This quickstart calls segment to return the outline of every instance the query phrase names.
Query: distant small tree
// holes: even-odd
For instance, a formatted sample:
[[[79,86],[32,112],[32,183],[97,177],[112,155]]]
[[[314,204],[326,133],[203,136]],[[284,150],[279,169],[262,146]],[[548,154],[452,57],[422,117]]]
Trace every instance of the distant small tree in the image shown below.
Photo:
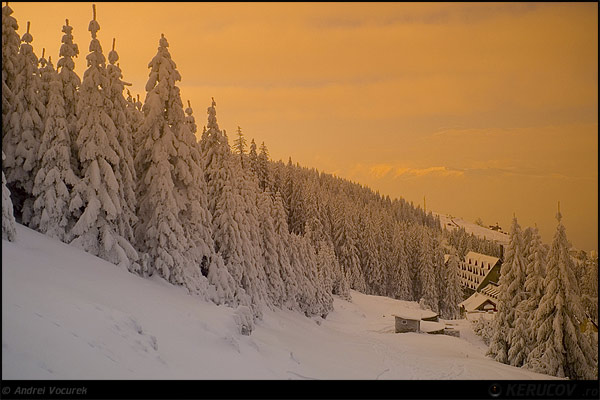
[[[240,156],[240,161],[243,168],[245,168],[244,161],[244,157],[246,150],[246,140],[243,135],[242,130],[240,126],[238,126],[237,129],[237,138],[234,140],[233,147],[234,152]]]
[[[271,178],[269,160],[269,154],[266,146],[263,141],[260,147],[260,152],[258,156],[258,174],[259,186],[261,190],[266,191],[271,185]]]

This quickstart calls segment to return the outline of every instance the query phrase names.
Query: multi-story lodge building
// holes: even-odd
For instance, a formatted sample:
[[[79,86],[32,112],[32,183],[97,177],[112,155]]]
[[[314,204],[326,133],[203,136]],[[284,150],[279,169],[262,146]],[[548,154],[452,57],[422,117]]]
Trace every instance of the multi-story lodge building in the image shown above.
[[[499,258],[470,251],[465,255],[465,259],[460,261],[460,270],[461,282],[467,294],[471,294],[474,292],[479,291],[489,283],[492,282],[497,284],[499,279],[500,273],[501,260]]]
[[[497,310],[496,306],[498,297],[498,284],[500,276],[500,270],[502,262],[499,258],[470,251],[460,263],[460,273],[461,281],[464,291],[468,298],[460,304],[462,310],[467,313],[488,312],[493,312]]]

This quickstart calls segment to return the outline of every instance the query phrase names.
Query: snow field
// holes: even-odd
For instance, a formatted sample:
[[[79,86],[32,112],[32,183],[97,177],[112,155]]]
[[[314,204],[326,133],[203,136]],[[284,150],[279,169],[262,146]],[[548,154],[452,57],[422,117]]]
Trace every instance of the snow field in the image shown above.
[[[416,303],[352,292],[352,303],[335,297],[334,310],[327,318],[307,318],[294,311],[266,311],[250,337],[238,333],[233,309],[208,303],[190,295],[183,288],[174,286],[159,278],[143,279],[98,258],[17,224],[17,242],[2,241],[2,354],[2,379],[547,379],[551,377],[497,363],[484,356],[485,348],[466,320],[453,321],[461,331],[461,338],[413,333],[395,335],[393,312],[419,309]]]

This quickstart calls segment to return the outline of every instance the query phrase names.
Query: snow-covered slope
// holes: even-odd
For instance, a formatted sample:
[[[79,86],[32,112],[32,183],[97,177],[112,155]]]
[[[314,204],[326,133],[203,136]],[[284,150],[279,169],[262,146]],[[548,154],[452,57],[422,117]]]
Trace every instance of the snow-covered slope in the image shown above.
[[[335,310],[325,320],[307,318],[297,313],[269,310],[250,337],[238,334],[231,309],[206,303],[159,279],[143,279],[77,249],[18,225],[16,242],[2,242],[2,379],[370,379],[542,379],[551,377],[497,363],[484,356],[485,347],[464,320],[457,322],[462,330],[462,338],[412,333],[395,335],[393,314],[404,309],[416,309],[418,304],[352,292],[353,303],[335,298]]]
[[[463,227],[468,234],[472,233],[479,238],[483,239],[484,238],[490,240],[496,241],[501,244],[508,244],[509,237],[508,234],[477,225],[477,224],[469,222],[461,218],[437,213],[432,214],[439,216],[442,226],[445,226],[447,230]]]

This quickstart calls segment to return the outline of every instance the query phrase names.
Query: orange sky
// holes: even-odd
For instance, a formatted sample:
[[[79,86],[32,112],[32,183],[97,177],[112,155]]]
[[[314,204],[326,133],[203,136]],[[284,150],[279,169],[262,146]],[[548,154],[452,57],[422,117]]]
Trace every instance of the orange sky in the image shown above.
[[[216,98],[219,124],[232,135],[239,124],[248,138],[265,141],[273,158],[296,161],[367,185],[383,193],[421,204],[425,194],[428,209],[473,220],[478,217],[508,229],[514,211],[523,227],[537,223],[545,242],[552,240],[558,199],[569,238],[575,247],[589,250],[598,248],[598,3],[468,3],[98,3],[99,38],[107,55],[115,36],[125,80],[133,83],[132,92],[145,97],[144,87],[148,76],[147,64],[155,54],[161,32],[168,38],[171,54],[183,79],[180,85],[184,102],[190,99],[198,125],[204,125],[211,96]],[[91,15],[91,3],[10,3],[22,33],[30,20],[34,49],[39,57],[43,46],[56,63],[65,17],[74,27],[74,38],[82,53],[75,66],[82,77],[90,38],[87,28]]]

